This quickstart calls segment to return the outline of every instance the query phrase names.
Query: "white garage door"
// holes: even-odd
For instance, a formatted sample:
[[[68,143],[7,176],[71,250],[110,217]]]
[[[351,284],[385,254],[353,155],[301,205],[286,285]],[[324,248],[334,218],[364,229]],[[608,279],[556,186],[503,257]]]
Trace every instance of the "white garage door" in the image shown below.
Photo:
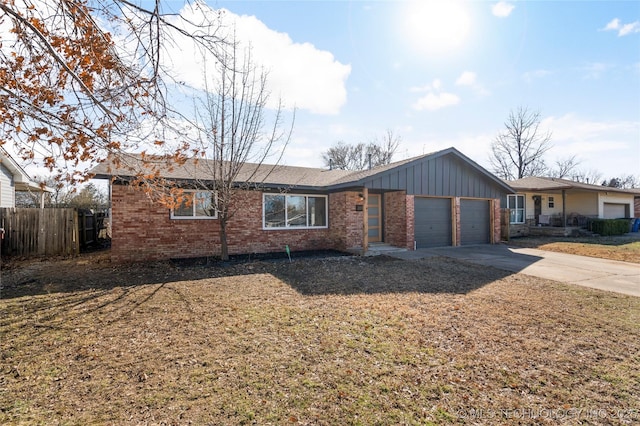
[[[629,217],[626,212],[627,206],[628,205],[624,204],[608,203],[604,203],[603,216],[606,219],[613,219]]]

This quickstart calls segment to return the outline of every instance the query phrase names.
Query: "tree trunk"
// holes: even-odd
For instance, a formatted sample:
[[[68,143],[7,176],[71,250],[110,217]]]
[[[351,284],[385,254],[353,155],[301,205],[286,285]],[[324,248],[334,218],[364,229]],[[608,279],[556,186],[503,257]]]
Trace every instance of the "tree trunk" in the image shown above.
[[[228,261],[229,257],[227,239],[226,220],[221,219],[220,222],[220,232],[219,232],[221,248],[221,261]]]

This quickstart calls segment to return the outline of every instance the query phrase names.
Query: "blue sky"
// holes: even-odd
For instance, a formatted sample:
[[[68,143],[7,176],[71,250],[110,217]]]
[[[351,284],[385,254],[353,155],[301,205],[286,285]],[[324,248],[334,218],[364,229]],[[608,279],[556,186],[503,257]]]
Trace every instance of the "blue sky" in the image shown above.
[[[337,142],[355,143],[368,141],[390,129],[403,139],[394,160],[454,146],[488,169],[489,145],[502,128],[510,110],[522,105],[541,112],[544,128],[553,132],[553,146],[545,158],[549,164],[575,154],[581,162],[579,169],[599,171],[604,179],[625,174],[640,175],[640,1],[441,2],[379,1],[206,1],[208,7],[226,10],[226,16],[236,22],[238,37],[252,43],[254,54],[270,71],[270,91],[298,107],[293,138],[285,154],[284,164],[322,167],[321,153]],[[177,0],[164,5],[180,10],[184,2]]]

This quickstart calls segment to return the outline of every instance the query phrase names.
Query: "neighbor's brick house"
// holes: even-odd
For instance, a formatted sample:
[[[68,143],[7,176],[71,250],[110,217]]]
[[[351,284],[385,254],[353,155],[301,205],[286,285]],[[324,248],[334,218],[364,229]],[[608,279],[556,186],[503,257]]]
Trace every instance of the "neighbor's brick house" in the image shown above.
[[[500,238],[500,206],[513,191],[509,186],[452,147],[445,150],[362,171],[350,171],[246,164],[238,180],[245,173],[254,177],[257,189],[237,191],[233,208],[235,214],[228,224],[229,254],[281,252],[287,244],[292,251],[328,249],[366,251],[370,244],[381,242],[412,250],[416,248],[498,242]],[[117,261],[215,256],[220,254],[219,223],[212,207],[216,196],[199,190],[193,193],[195,202],[172,211],[164,206],[152,203],[144,193],[128,185],[128,174],[104,163],[92,170],[97,178],[111,178],[112,232],[112,258]],[[180,182],[188,189],[192,180],[202,181],[206,176],[200,162],[187,164],[166,172],[164,177]]]

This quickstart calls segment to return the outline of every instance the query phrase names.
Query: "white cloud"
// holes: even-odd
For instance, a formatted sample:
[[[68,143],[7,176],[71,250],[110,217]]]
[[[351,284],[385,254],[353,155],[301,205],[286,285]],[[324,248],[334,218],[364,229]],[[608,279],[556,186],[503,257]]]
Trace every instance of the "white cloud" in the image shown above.
[[[464,71],[457,79],[455,83],[456,86],[469,87],[475,91],[478,95],[485,96],[491,94],[484,86],[477,81],[477,73],[470,71]]]
[[[608,120],[595,120],[582,118],[572,112],[561,116],[544,118],[541,123],[541,128],[552,132],[553,150],[553,155],[558,158],[564,158],[576,154],[582,162],[580,166],[589,169],[595,169],[607,176],[617,176],[623,174],[637,174],[638,166],[640,162],[640,145],[637,140],[640,133],[640,121]]]
[[[418,92],[422,93],[426,92],[426,94],[413,103],[412,108],[418,111],[427,110],[432,111],[458,104],[460,99],[457,95],[445,92],[442,91],[443,85],[441,79],[434,79],[430,85],[410,87],[410,92]]]
[[[461,86],[472,86],[476,84],[477,76],[475,72],[468,71],[464,71],[458,78],[455,83],[456,85]]]
[[[507,17],[509,16],[515,7],[515,6],[509,3],[504,1],[500,1],[492,6],[492,12],[494,16],[502,18]]]
[[[268,72],[267,89],[271,94],[269,106],[275,107],[279,97],[289,107],[296,107],[317,114],[337,114],[347,100],[346,81],[351,71],[351,66],[343,64],[336,60],[331,52],[318,49],[311,44],[294,42],[288,34],[272,30],[254,16],[237,15],[225,9],[215,10],[200,2],[195,2],[190,5],[186,5],[172,21],[176,26],[185,27],[183,17],[192,22],[197,22],[205,16],[213,20],[219,19],[221,24],[217,34],[224,36],[226,32],[230,37],[234,34],[239,43],[238,52],[250,51],[253,62]],[[178,79],[195,88],[204,89],[204,69],[213,70],[217,64],[213,58],[205,59],[200,51],[185,38],[176,35],[173,43],[162,47],[166,50],[166,57],[174,59],[169,65]]]
[[[621,23],[620,19],[614,17],[603,29],[602,27],[601,31],[618,31],[618,36],[620,37],[628,35],[635,33],[640,33],[640,21],[635,21],[630,23],[624,24]]]
[[[419,111],[424,110],[434,111],[446,107],[455,105],[459,103],[460,99],[457,95],[450,93],[443,92],[445,93],[437,93],[439,94],[430,93],[420,98],[413,104],[413,108]]]
[[[635,22],[623,25],[620,29],[618,35],[620,36],[624,36],[629,34],[636,33],[640,32],[640,21],[635,21]]]
[[[540,69],[536,70],[528,71],[522,74],[522,78],[525,82],[530,83],[535,79],[542,78],[551,74],[552,74],[552,72],[548,70],[543,69]]]
[[[615,18],[607,24],[602,30],[604,31],[611,30],[616,30],[620,28],[620,20],[617,18]]]
[[[589,63],[580,69],[585,72],[584,79],[596,79],[600,78],[602,74],[614,67],[610,64],[602,63]]]

